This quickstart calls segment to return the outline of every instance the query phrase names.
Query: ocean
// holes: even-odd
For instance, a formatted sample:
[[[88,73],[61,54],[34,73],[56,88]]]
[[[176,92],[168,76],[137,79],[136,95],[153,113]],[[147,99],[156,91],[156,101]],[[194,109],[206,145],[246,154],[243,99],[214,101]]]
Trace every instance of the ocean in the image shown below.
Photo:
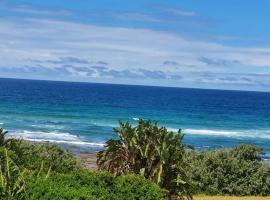
[[[156,87],[84,83],[26,80],[10,79],[0,79],[0,126],[9,131],[8,136],[26,139],[30,141],[45,142],[43,141],[53,142],[72,149],[79,149],[85,151],[96,151],[102,148],[105,141],[111,138],[117,138],[112,129],[118,126],[119,121],[128,121],[135,125],[139,118],[153,120],[173,131],[177,131],[180,127],[185,135],[184,143],[193,145],[198,149],[211,149],[234,146],[240,143],[248,143],[257,145],[264,148],[267,154],[264,158],[270,157],[270,93],[216,90]]]

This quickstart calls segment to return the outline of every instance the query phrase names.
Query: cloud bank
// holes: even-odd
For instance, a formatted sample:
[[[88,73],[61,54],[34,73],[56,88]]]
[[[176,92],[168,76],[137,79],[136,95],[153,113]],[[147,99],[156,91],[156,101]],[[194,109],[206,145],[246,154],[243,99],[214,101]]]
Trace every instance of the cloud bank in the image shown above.
[[[27,12],[33,15],[25,17],[0,17],[0,77],[32,78],[56,80],[88,81],[116,83],[157,85],[183,87],[194,87],[238,89],[269,90],[270,80],[270,48],[264,47],[233,47],[200,39],[188,38],[180,33],[175,33],[153,29],[98,25],[48,17],[41,16],[48,15],[48,11],[39,12],[28,7],[23,7],[19,9],[17,7],[14,12]],[[163,12],[170,12],[174,15],[190,18],[198,17],[197,13],[192,11],[174,10],[167,9]],[[127,18],[134,18],[151,21],[156,24],[155,20],[140,14],[133,15],[120,13]],[[71,15],[68,11],[61,11],[63,15]]]

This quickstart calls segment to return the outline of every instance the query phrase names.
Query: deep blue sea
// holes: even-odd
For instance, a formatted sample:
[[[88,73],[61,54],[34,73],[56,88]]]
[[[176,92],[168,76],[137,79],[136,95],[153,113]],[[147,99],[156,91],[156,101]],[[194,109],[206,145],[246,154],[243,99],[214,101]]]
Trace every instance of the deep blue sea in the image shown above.
[[[229,147],[241,143],[252,143],[264,148],[269,156],[270,152],[270,93],[233,91],[192,89],[139,86],[64,82],[42,81],[7,79],[0,79],[0,125],[9,131],[9,136],[22,138],[32,141],[45,141],[54,142],[65,146],[78,147],[82,149],[95,150],[100,149],[106,140],[114,138],[113,127],[117,127],[119,121],[129,121],[135,125],[139,118],[155,120],[170,130],[174,131],[181,128],[185,134],[184,143],[193,145],[197,148],[212,148]]]

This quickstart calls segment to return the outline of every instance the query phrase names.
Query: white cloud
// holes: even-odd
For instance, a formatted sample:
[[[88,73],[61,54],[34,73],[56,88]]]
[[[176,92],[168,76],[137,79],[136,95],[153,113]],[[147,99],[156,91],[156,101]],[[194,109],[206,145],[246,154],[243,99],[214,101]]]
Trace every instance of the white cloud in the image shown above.
[[[193,11],[189,11],[178,9],[170,8],[166,8],[168,9],[162,9],[164,10],[171,13],[175,15],[189,17],[193,17],[197,16],[197,13]]]
[[[42,61],[51,60],[58,60],[63,57],[78,58],[82,60],[90,60],[94,62],[103,61],[108,63],[111,69],[119,71],[144,69],[150,71],[161,71],[171,76],[173,74],[183,77],[181,81],[157,82],[157,84],[171,85],[175,85],[183,83],[193,85],[205,71],[210,72],[213,74],[220,73],[247,73],[251,74],[260,73],[270,73],[270,53],[270,48],[262,48],[258,47],[250,48],[225,46],[217,43],[194,40],[189,40],[182,36],[166,32],[143,29],[99,26],[68,21],[63,21],[48,19],[26,18],[2,18],[0,21],[0,76],[1,74],[1,67],[11,67],[30,66],[35,64],[30,60],[38,60]],[[215,62],[210,65],[199,60],[201,56],[217,62],[221,60],[227,65],[215,65]],[[47,62],[45,67],[52,69],[57,67],[59,72],[59,63]],[[176,66],[164,66],[163,63],[168,60],[173,61],[179,65]],[[234,79],[217,79],[225,84],[228,82],[232,83]],[[226,60],[233,61],[238,61],[234,63],[225,62]],[[86,61],[77,65],[87,65]],[[49,77],[43,77],[54,79],[51,73]],[[77,80],[83,78],[78,74]],[[120,81],[115,78],[115,82]],[[239,83],[235,80],[235,84]],[[243,79],[242,82],[247,80]]]
[[[128,12],[130,13],[126,12],[128,13],[115,13],[111,15],[113,16],[120,19],[125,20],[144,21],[147,22],[161,22],[161,19],[158,18],[150,15],[140,13]]]
[[[30,6],[22,5],[24,6],[18,6],[13,8],[12,11],[25,14],[31,14],[41,16],[39,15],[52,16],[59,15],[63,16],[67,16],[72,15],[72,12],[71,12],[67,10],[47,10],[34,8]]]

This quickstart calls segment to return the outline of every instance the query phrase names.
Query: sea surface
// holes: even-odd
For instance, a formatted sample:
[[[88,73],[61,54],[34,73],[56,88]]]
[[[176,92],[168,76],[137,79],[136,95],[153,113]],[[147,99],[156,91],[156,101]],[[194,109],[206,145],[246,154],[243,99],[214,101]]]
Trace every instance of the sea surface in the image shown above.
[[[234,91],[193,89],[138,86],[84,83],[62,82],[7,79],[0,79],[0,126],[8,130],[8,136],[17,137],[39,142],[47,141],[52,142],[68,147],[85,151],[95,151],[101,149],[106,140],[116,137],[112,129],[118,126],[118,121],[129,121],[135,125],[139,118],[158,121],[161,126],[166,126],[169,130],[176,131],[181,128],[185,134],[184,143],[193,145],[197,148],[211,149],[215,148],[230,147],[242,143],[251,143],[264,148],[267,154],[264,158],[270,157],[270,93]]]

